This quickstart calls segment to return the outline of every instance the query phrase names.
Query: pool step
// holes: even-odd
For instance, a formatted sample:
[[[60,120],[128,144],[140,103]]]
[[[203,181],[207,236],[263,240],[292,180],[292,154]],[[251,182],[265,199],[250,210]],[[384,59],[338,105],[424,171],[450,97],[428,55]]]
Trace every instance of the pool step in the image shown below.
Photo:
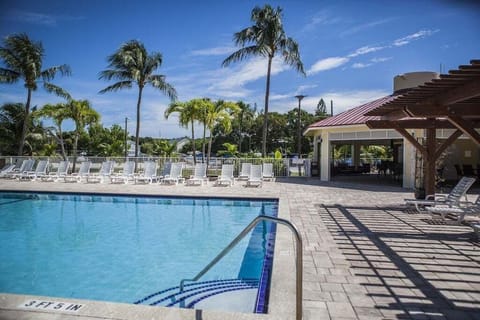
[[[226,293],[242,290],[254,289],[258,289],[259,283],[258,279],[230,279],[226,280],[215,280],[190,283],[185,284],[183,292],[179,292],[179,286],[166,289],[150,295],[133,303],[140,304],[156,306],[194,308],[196,304],[209,298]]]

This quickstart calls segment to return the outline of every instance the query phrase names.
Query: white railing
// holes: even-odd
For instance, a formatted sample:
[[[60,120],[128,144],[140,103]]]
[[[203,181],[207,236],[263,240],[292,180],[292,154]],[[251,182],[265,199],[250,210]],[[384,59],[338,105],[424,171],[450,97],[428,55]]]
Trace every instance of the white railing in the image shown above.
[[[273,169],[276,177],[287,177],[296,176],[307,177],[311,175],[311,159],[295,159],[285,158],[281,159],[269,158],[211,158],[208,164],[207,174],[210,176],[219,176],[223,164],[234,164],[234,175],[238,176],[240,172],[242,163],[250,163],[254,164],[273,163]],[[143,170],[143,163],[148,160],[152,160],[157,161],[159,174],[162,172],[164,167],[167,162],[184,162],[185,164],[183,176],[187,177],[193,174],[194,164],[193,157],[152,157],[144,156],[142,157],[130,157],[126,158],[137,162],[136,172]],[[91,172],[96,172],[100,169],[101,163],[106,160],[111,160],[115,161],[115,166],[114,171],[117,172],[121,170],[125,161],[125,157],[94,157],[78,156],[76,162],[76,166],[75,171],[77,171],[80,163],[87,160],[92,162]],[[44,159],[49,159],[50,166],[49,171],[55,170],[62,159],[61,157],[30,157],[8,156],[0,156],[0,169],[6,164],[17,163],[19,166],[23,160],[33,158],[37,160]],[[69,157],[70,165],[69,171],[72,171],[73,161],[73,157]],[[202,157],[197,157],[197,162],[202,162]]]

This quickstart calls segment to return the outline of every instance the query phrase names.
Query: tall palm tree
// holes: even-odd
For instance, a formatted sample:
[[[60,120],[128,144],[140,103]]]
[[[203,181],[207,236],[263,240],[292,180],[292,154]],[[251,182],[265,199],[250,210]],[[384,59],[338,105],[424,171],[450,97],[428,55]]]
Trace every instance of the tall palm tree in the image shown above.
[[[76,164],[78,148],[78,141],[82,132],[87,125],[91,125],[100,122],[100,116],[91,106],[89,100],[75,100],[71,99],[68,103],[68,107],[69,109],[68,113],[69,117],[74,121],[75,125],[74,135],[73,156],[73,164],[72,171],[74,171]]]
[[[207,155],[207,164],[210,160],[211,148],[213,139],[213,135],[214,127],[218,125],[222,127],[224,132],[227,134],[231,132],[232,128],[232,118],[233,114],[237,114],[240,110],[239,106],[235,103],[221,100],[219,100],[209,106],[211,107],[207,110],[206,125],[210,133]]]
[[[195,139],[194,124],[200,117],[201,107],[204,103],[204,99],[193,99],[186,102],[174,102],[169,105],[165,112],[165,118],[167,119],[173,113],[178,113],[179,117],[179,124],[183,127],[187,128],[190,124],[191,130],[191,140],[193,155],[194,162],[196,165],[196,152]]]
[[[135,157],[138,157],[139,151],[140,117],[140,113],[142,94],[145,86],[149,85],[154,88],[159,90],[168,96],[172,101],[176,99],[177,95],[176,91],[173,86],[165,81],[165,75],[152,74],[161,66],[163,60],[161,53],[155,52],[149,54],[143,44],[136,40],[131,40],[121,46],[115,53],[108,57],[109,69],[102,71],[99,78],[107,80],[119,80],[116,83],[100,91],[101,94],[112,91],[117,91],[121,89],[130,88],[135,84],[138,86],[138,93],[136,111],[136,132]]]
[[[61,153],[64,160],[68,159],[67,158],[64,142],[62,128],[63,121],[69,118],[70,108],[68,103],[60,103],[56,104],[46,104],[40,109],[35,112],[35,117],[43,117],[52,119],[56,127],[56,131],[54,135],[57,141],[61,148]]]
[[[247,126],[248,122],[253,120],[255,115],[255,111],[251,108],[249,104],[245,104],[242,100],[236,103],[239,108],[237,120],[238,128],[237,127],[238,141],[238,152],[241,153],[242,151],[242,146],[245,129],[247,127],[251,127],[251,125]]]
[[[22,130],[24,121],[24,112],[25,107],[23,103],[5,103],[0,108],[0,155],[7,155],[14,154],[17,150],[20,143],[19,139],[21,135]]]
[[[251,16],[251,20],[254,24],[234,34],[235,45],[243,47],[232,54],[224,60],[222,64],[224,67],[229,65],[230,63],[243,60],[251,56],[257,56],[266,57],[268,62],[267,69],[264,116],[262,140],[262,153],[265,158],[266,152],[266,146],[268,123],[268,114],[270,87],[271,68],[273,59],[278,52],[281,55],[285,63],[293,67],[302,74],[305,75],[304,68],[300,56],[298,43],[291,38],[287,36],[283,28],[282,19],[282,10],[279,6],[274,10],[270,5],[266,5],[262,8],[257,6],[252,11]]]
[[[70,75],[71,71],[69,66],[65,64],[52,67],[42,70],[42,65],[44,54],[44,50],[41,42],[33,42],[25,33],[7,36],[4,40],[3,46],[0,47],[0,58],[3,62],[5,68],[0,68],[0,83],[8,83],[13,84],[23,79],[24,85],[27,90],[27,98],[24,111],[25,115],[25,120],[23,123],[18,150],[18,156],[23,155],[23,151],[28,128],[30,112],[32,92],[37,90],[38,84],[40,81],[46,91],[65,98],[70,98],[69,94],[59,87],[48,82],[52,80],[59,71],[62,75]]]

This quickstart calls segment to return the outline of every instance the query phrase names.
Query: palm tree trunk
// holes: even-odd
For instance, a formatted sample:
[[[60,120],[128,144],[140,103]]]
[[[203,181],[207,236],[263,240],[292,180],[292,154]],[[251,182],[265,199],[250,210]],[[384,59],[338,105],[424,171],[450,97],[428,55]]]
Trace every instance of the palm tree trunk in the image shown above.
[[[25,107],[25,111],[24,120],[23,124],[21,137],[20,142],[18,149],[18,156],[22,156],[27,132],[28,128],[29,120],[29,113],[31,101],[31,93],[32,93],[31,89],[27,89],[27,101]]]
[[[79,132],[75,132],[74,144],[73,149],[73,160],[72,173],[75,172],[76,163],[77,159],[77,154],[78,142],[80,133]]]
[[[195,144],[194,127],[194,122],[192,119],[191,123],[192,133],[192,142],[193,156],[194,164],[196,164],[196,148]]]
[[[204,123],[203,133],[202,150],[202,163],[205,163],[205,155],[206,139],[206,124]]]
[[[58,131],[59,139],[59,143],[61,147],[61,152],[63,160],[66,161],[67,159],[65,148],[63,136],[63,133],[60,126]]]
[[[139,153],[139,143],[140,123],[140,109],[142,96],[143,88],[142,86],[139,86],[139,90],[137,103],[136,116],[136,132],[135,151],[135,157],[138,157]]]
[[[211,148],[213,139],[213,136],[211,132],[210,131],[210,136],[208,146],[208,150],[207,154],[208,154],[207,160],[207,164],[210,163],[211,152]]]
[[[262,142],[262,156],[266,158],[266,145],[268,126],[268,112],[269,100],[270,82],[271,70],[272,58],[274,57],[269,56],[268,61],[267,77],[266,84],[265,102],[264,117],[263,129]]]

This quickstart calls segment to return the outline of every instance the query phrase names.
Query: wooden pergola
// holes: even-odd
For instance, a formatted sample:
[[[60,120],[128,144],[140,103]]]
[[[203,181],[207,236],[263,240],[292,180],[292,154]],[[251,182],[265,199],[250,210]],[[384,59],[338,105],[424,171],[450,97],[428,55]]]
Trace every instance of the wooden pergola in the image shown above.
[[[440,75],[440,77],[410,90],[394,99],[365,114],[367,116],[380,116],[380,120],[372,120],[365,122],[370,129],[394,129],[406,139],[423,155],[424,163],[425,191],[427,195],[435,193],[435,181],[436,161],[443,152],[458,138],[463,134],[471,138],[480,147],[480,135],[475,129],[480,127],[480,60],[472,60],[469,65],[462,65],[456,70],[452,70],[447,74]],[[436,138],[436,130],[445,128],[456,129],[453,134],[440,144]],[[425,129],[425,145],[421,144],[407,129]]]

